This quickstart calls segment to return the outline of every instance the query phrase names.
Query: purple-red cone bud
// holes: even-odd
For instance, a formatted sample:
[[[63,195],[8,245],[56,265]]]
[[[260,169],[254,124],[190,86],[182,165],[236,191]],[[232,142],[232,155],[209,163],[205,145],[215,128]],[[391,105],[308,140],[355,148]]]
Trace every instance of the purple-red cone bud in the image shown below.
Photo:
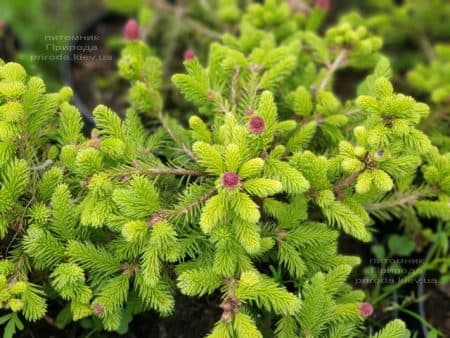
[[[138,22],[134,19],[129,19],[126,23],[123,29],[123,35],[125,39],[130,40],[134,40],[139,39],[140,35],[140,31]]]
[[[374,310],[372,305],[370,303],[366,302],[362,303],[361,303],[359,307],[360,314],[364,317],[368,317],[372,315]]]
[[[105,309],[104,310],[104,306],[101,304],[98,303],[93,305],[92,310],[95,315],[99,316],[103,314]]]
[[[324,11],[328,11],[330,9],[331,5],[331,0],[316,0],[316,6],[320,9]]]
[[[196,56],[195,52],[191,49],[187,49],[187,51],[186,49],[183,55],[185,61],[187,61],[192,60],[196,58]]]
[[[256,117],[253,117],[249,120],[248,125],[249,130],[253,133],[258,134],[262,133],[265,129],[265,123],[262,117],[258,116],[254,116]]]
[[[240,180],[239,176],[236,173],[228,172],[222,176],[222,184],[225,188],[232,189],[239,185],[240,181]]]

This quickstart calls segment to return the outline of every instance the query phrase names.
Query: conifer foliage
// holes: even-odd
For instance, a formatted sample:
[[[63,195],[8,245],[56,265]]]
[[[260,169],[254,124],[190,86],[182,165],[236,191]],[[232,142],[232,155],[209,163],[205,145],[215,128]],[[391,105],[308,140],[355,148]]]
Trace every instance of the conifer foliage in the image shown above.
[[[274,321],[271,329],[277,338],[308,337],[367,337],[359,308],[365,295],[345,282],[359,258],[337,254],[337,241],[340,231],[368,243],[377,227],[373,217],[389,211],[397,192],[409,193],[416,178],[423,175],[429,193],[408,199],[412,210],[425,217],[449,218],[450,168],[448,155],[443,155],[417,126],[429,113],[428,106],[393,90],[389,61],[380,55],[381,40],[362,27],[340,24],[329,29],[323,37],[305,28],[285,4],[269,1],[251,5],[242,17],[239,35],[225,34],[221,43],[212,42],[206,62],[194,56],[184,60],[185,72],[173,75],[171,80],[196,113],[191,115],[187,126],[170,117],[164,108],[161,62],[142,40],[128,39],[119,64],[119,74],[130,83],[130,106],[123,119],[104,105],[93,110],[96,127],[85,137],[80,112],[70,104],[71,90],[67,88],[49,95],[41,79],[27,75],[18,63],[0,65],[0,232],[3,258],[0,262],[0,306],[35,322],[45,315],[48,301],[56,297],[66,303],[73,321],[88,317],[99,318],[105,330],[115,331],[132,315],[152,309],[167,317],[175,309],[174,292],[194,297],[212,294],[220,295],[222,313],[208,338],[262,337],[260,318],[269,313]],[[366,68],[369,75],[358,87],[357,96],[343,103],[333,92],[334,72],[343,67]],[[404,323],[396,319],[373,337],[408,337]],[[140,113],[161,123],[149,132],[141,124]],[[274,4],[280,13],[271,17]]]

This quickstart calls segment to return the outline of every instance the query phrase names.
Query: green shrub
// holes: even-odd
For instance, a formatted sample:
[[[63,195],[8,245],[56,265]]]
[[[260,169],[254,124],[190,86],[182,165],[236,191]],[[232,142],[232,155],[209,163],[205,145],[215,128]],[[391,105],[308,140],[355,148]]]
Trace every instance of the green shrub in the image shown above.
[[[86,138],[80,113],[69,102],[72,92],[67,88],[49,95],[40,79],[28,76],[18,63],[0,65],[0,233],[6,254],[0,263],[1,305],[15,314],[4,320],[18,321],[17,313],[32,322],[45,316],[48,301],[56,299],[66,304],[72,321],[99,317],[105,330],[119,331],[133,315],[153,309],[164,317],[174,312],[176,290],[187,296],[220,295],[222,314],[208,337],[262,337],[264,318],[275,318],[269,330],[277,337],[368,337],[360,307],[366,296],[346,283],[352,268],[360,263],[360,258],[338,254],[336,245],[340,231],[364,242],[371,242],[379,220],[402,206],[413,216],[449,219],[450,167],[448,154],[441,154],[417,125],[429,115],[429,107],[409,96],[394,92],[389,60],[379,53],[383,41],[363,27],[343,22],[328,29],[323,36],[306,29],[300,16],[274,0],[261,5],[252,4],[242,16],[239,35],[224,34],[222,43],[212,42],[205,63],[194,56],[184,61],[186,72],[172,75],[172,81],[197,114],[180,111],[190,120],[188,128],[165,112],[161,62],[142,40],[127,41],[119,65],[119,74],[130,82],[130,106],[123,119],[102,104],[93,111],[96,127]],[[366,69],[369,75],[358,85],[356,96],[344,102],[334,93],[336,72],[341,68]],[[373,337],[405,337],[409,334],[403,322],[395,319]],[[139,118],[140,113],[160,124],[146,131]]]

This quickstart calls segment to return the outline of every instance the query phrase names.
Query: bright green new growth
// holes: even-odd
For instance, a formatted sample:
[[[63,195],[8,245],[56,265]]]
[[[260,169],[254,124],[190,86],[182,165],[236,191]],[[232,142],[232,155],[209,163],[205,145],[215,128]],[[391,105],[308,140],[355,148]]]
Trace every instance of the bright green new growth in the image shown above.
[[[271,329],[277,338],[306,337],[343,337],[368,336],[359,331],[363,320],[358,308],[365,296],[345,282],[359,258],[337,254],[337,240],[340,230],[362,241],[370,241],[375,228],[372,217],[384,218],[406,194],[414,193],[405,207],[422,216],[449,219],[450,168],[448,155],[441,155],[416,125],[428,115],[428,106],[393,91],[389,61],[378,53],[382,42],[362,28],[342,24],[327,31],[325,39],[306,29],[284,6],[279,6],[287,18],[279,22],[262,22],[260,14],[270,12],[276,1],[267,1],[265,5],[251,5],[241,22],[239,36],[224,35],[223,43],[212,43],[206,64],[196,58],[185,61],[186,73],[173,75],[172,82],[200,114],[189,117],[189,129],[164,114],[161,63],[142,41],[128,41],[119,64],[120,75],[131,82],[130,106],[123,119],[103,105],[93,111],[96,125],[89,138],[83,135],[80,113],[67,102],[72,94],[66,87],[57,94],[46,94],[42,80],[27,76],[19,64],[0,65],[0,233],[5,243],[12,243],[0,264],[0,306],[22,314],[28,321],[42,318],[46,311],[47,287],[68,304],[73,321],[96,315],[106,330],[117,330],[129,316],[152,309],[167,317],[175,310],[174,289],[188,296],[220,295],[223,313],[208,337],[262,337],[258,317],[268,313],[278,320]],[[370,75],[359,85],[357,98],[342,103],[331,90],[334,71],[346,66],[370,68]],[[393,321],[373,337],[405,337],[409,334],[401,321]],[[161,126],[147,133],[139,119],[138,111],[159,119]],[[414,192],[414,178],[423,173],[428,189],[425,195]],[[235,8],[229,5],[221,15],[233,20]],[[39,271],[43,279],[33,281],[33,271]]]

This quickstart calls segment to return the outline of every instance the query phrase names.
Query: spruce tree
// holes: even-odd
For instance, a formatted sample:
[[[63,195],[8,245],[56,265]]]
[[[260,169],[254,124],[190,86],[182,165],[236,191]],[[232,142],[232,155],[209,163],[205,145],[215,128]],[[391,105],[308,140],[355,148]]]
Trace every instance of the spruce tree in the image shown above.
[[[69,87],[48,95],[41,79],[29,76],[18,63],[0,65],[0,233],[7,252],[0,262],[0,305],[32,322],[45,316],[48,300],[56,298],[67,303],[73,321],[92,316],[100,319],[105,330],[118,330],[124,318],[153,309],[165,317],[175,310],[174,292],[194,297],[212,294],[220,295],[222,314],[207,337],[262,337],[260,317],[277,318],[271,329],[275,337],[367,337],[360,308],[365,296],[346,282],[354,266],[360,263],[359,257],[340,255],[336,249],[340,232],[369,243],[377,229],[375,220],[406,210],[416,216],[449,219],[450,168],[448,154],[443,154],[417,126],[428,116],[430,107],[394,90],[389,60],[380,54],[382,40],[363,27],[341,22],[327,30],[323,36],[305,28],[307,24],[283,2],[270,0],[262,4],[251,4],[241,18],[238,35],[225,34],[222,41],[210,44],[207,60],[201,60],[192,52],[186,55],[185,72],[173,75],[170,79],[191,107],[187,126],[170,115],[164,106],[163,64],[148,45],[134,38],[127,41],[119,63],[119,74],[131,84],[128,94],[130,105],[122,118],[102,104],[94,110],[95,128],[86,137],[80,113],[69,102],[72,94]],[[358,87],[356,96],[343,102],[334,92],[336,71],[345,67],[366,69],[369,74]],[[394,320],[373,337],[408,337],[408,331],[402,321]],[[149,131],[145,128],[139,116],[159,123]]]

